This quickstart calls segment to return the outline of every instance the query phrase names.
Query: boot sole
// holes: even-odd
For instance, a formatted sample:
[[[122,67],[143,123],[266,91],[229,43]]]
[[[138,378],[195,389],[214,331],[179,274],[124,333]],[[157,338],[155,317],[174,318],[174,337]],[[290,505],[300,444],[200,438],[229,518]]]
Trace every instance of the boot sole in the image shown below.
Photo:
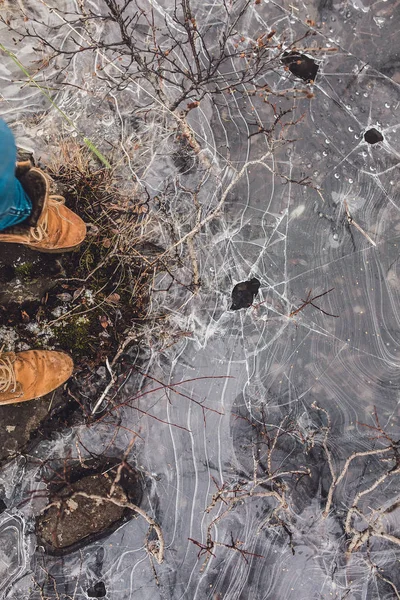
[[[48,249],[41,248],[27,244],[22,244],[20,245],[24,245],[32,250],[34,250],[42,253],[57,254],[67,253],[77,249],[81,246],[83,242],[79,244],[71,247],[64,248]]]

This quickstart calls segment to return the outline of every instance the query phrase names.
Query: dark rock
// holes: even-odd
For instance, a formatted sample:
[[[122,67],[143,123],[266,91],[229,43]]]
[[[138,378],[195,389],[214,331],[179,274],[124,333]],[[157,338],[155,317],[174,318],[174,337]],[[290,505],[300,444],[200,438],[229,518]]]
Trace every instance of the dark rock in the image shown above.
[[[82,539],[109,528],[114,523],[122,518],[125,508],[108,501],[101,502],[79,495],[79,492],[92,496],[106,498],[110,491],[112,481],[102,474],[88,476],[69,486],[65,486],[57,498],[53,498],[52,502],[59,502],[59,506],[52,506],[39,517],[37,523],[37,533],[41,540],[57,549],[65,549]],[[125,496],[120,486],[116,486],[116,500],[124,502]]]
[[[383,141],[383,135],[379,131],[374,128],[371,128],[364,133],[364,138],[366,142],[372,145]]]
[[[297,77],[308,83],[315,80],[319,67],[312,58],[295,51],[288,52],[284,52],[281,60],[284,65],[288,67],[291,73]]]
[[[49,508],[36,518],[36,533],[39,544],[44,546],[45,550],[50,554],[63,555],[76,550],[112,532],[135,513],[124,506],[127,501],[139,505],[143,494],[139,473],[131,469],[123,469],[119,482],[115,485],[112,498],[123,505],[121,506],[108,500],[110,491],[117,473],[117,467],[120,463],[115,459],[104,459],[100,462],[87,461],[85,467],[75,463],[69,470],[68,481],[61,484],[57,483],[63,478],[62,474],[49,484]],[[104,501],[86,496],[102,497]]]
[[[105,585],[103,581],[99,581],[87,590],[87,595],[91,598],[101,598],[105,597],[107,593]]]
[[[63,396],[62,388],[55,392],[44,397],[27,402],[0,406],[0,465],[19,454],[29,446],[31,441],[37,438],[40,427],[49,418],[49,407],[53,413],[65,403]]]
[[[237,310],[243,308],[247,308],[251,306],[253,302],[254,298],[257,295],[260,285],[259,279],[253,278],[251,280],[243,282],[236,284],[232,292],[232,301],[231,310]]]

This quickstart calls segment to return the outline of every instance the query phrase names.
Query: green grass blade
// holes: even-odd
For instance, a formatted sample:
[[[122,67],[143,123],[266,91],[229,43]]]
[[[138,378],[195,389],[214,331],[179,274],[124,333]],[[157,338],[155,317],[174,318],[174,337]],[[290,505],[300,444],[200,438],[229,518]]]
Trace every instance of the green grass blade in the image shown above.
[[[93,143],[91,140],[84,136],[83,140],[86,145],[96,156],[106,167],[110,169],[112,168],[110,163],[109,162],[100,151]]]

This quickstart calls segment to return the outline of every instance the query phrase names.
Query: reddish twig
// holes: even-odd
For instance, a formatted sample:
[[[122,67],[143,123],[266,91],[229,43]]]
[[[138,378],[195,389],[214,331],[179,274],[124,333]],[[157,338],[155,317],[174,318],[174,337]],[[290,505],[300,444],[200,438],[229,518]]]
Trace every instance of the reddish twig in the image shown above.
[[[321,312],[327,316],[330,316],[336,318],[340,316],[329,313],[318,306],[314,304],[314,301],[324,296],[334,290],[334,288],[332,288],[322,293],[311,298],[312,289],[309,291],[306,300],[300,299],[304,303],[300,307],[295,310],[291,312],[289,316],[292,317],[296,315],[301,311],[307,306],[310,305],[317,309]]]

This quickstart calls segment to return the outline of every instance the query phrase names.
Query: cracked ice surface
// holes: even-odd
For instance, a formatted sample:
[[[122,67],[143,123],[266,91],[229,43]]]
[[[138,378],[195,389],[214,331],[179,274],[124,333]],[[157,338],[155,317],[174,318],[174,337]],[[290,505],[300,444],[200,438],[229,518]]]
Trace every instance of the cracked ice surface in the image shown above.
[[[102,579],[112,600],[144,599],[308,600],[312,598],[383,599],[396,598],[395,585],[399,586],[398,508],[399,480],[393,461],[386,466],[374,455],[355,459],[334,494],[329,516],[323,515],[333,474],[339,474],[350,454],[382,448],[386,444],[362,424],[373,425],[372,414],[375,405],[382,427],[396,440],[399,433],[399,227],[399,66],[395,35],[399,26],[395,2],[264,2],[252,6],[245,24],[250,37],[274,29],[287,43],[299,39],[310,26],[318,32],[311,43],[325,49],[315,56],[319,66],[312,99],[277,99],[281,108],[293,107],[290,145],[278,144],[273,154],[254,124],[271,120],[270,107],[258,95],[222,94],[214,103],[208,96],[187,116],[209,166],[201,159],[187,174],[179,175],[171,160],[168,134],[148,131],[147,167],[139,175],[152,196],[162,197],[179,238],[195,224],[196,206],[182,187],[193,189],[202,181],[198,196],[203,216],[216,207],[223,192],[233,183],[218,218],[206,224],[194,239],[202,282],[197,296],[160,274],[153,306],[168,311],[176,343],[149,353],[149,375],[170,385],[183,381],[178,395],[164,389],[147,396],[139,405],[160,420],[127,411],[123,418],[144,438],[137,446],[137,462],[154,480],[146,505],[162,527],[166,541],[166,556],[155,577],[143,547],[147,524],[135,519],[105,539],[61,560],[46,557],[46,566],[57,582],[58,592],[80,600],[96,578]],[[76,55],[64,78],[84,91],[61,85],[56,103],[96,144],[108,139],[130,158],[127,185],[136,179],[132,106],[145,106],[149,98],[133,84],[122,90],[113,90],[105,103],[106,85],[92,76],[97,57]],[[51,154],[61,118],[49,105],[37,90],[14,83],[3,88],[2,115],[13,125],[21,143],[45,157]],[[273,438],[272,471],[286,487],[287,508],[278,510],[268,481],[250,493],[257,460],[264,479]],[[233,286],[254,276],[262,283],[253,309],[229,311]],[[392,540],[377,536],[350,554],[345,554],[355,534],[381,518],[379,531],[393,536]],[[220,501],[207,513],[214,493],[224,484],[248,494],[225,514],[227,505]],[[48,27],[59,25],[57,13],[38,0],[23,3]],[[38,592],[20,591],[21,570],[14,570],[5,588],[6,598],[39,598]],[[284,90],[300,83],[279,66],[269,75],[276,90]],[[208,524],[215,518],[212,539],[226,546],[215,546],[207,563],[191,539],[206,545]],[[55,448],[49,443],[38,448],[40,457],[65,454],[74,437],[70,434]],[[315,302],[334,318],[310,306],[290,318],[312,289],[313,296],[333,288],[332,292]],[[218,3],[201,5],[200,28],[218,22]],[[360,493],[352,538],[345,531],[346,515]],[[0,73],[3,80],[21,78],[12,62],[4,58]],[[383,143],[368,145],[363,133],[373,127],[383,134]],[[71,43],[71,31],[67,24],[52,35],[60,43]],[[101,430],[80,434],[99,449]],[[79,2],[46,3],[71,12],[79,9]],[[25,65],[31,59],[28,39],[17,55]],[[158,15],[170,15],[171,6],[152,2]],[[283,472],[309,469],[311,477],[282,476]],[[17,513],[19,497],[10,491],[8,509]],[[238,539],[247,556],[225,547]],[[27,553],[22,526],[16,550]],[[39,571],[40,553],[30,558],[32,572]],[[158,240],[167,246],[172,243],[164,230]],[[315,187],[296,184],[308,175]],[[270,440],[261,432],[265,422],[272,432]],[[129,435],[115,441],[124,450]],[[388,469],[394,471],[375,486]],[[55,75],[49,64],[46,78]]]

